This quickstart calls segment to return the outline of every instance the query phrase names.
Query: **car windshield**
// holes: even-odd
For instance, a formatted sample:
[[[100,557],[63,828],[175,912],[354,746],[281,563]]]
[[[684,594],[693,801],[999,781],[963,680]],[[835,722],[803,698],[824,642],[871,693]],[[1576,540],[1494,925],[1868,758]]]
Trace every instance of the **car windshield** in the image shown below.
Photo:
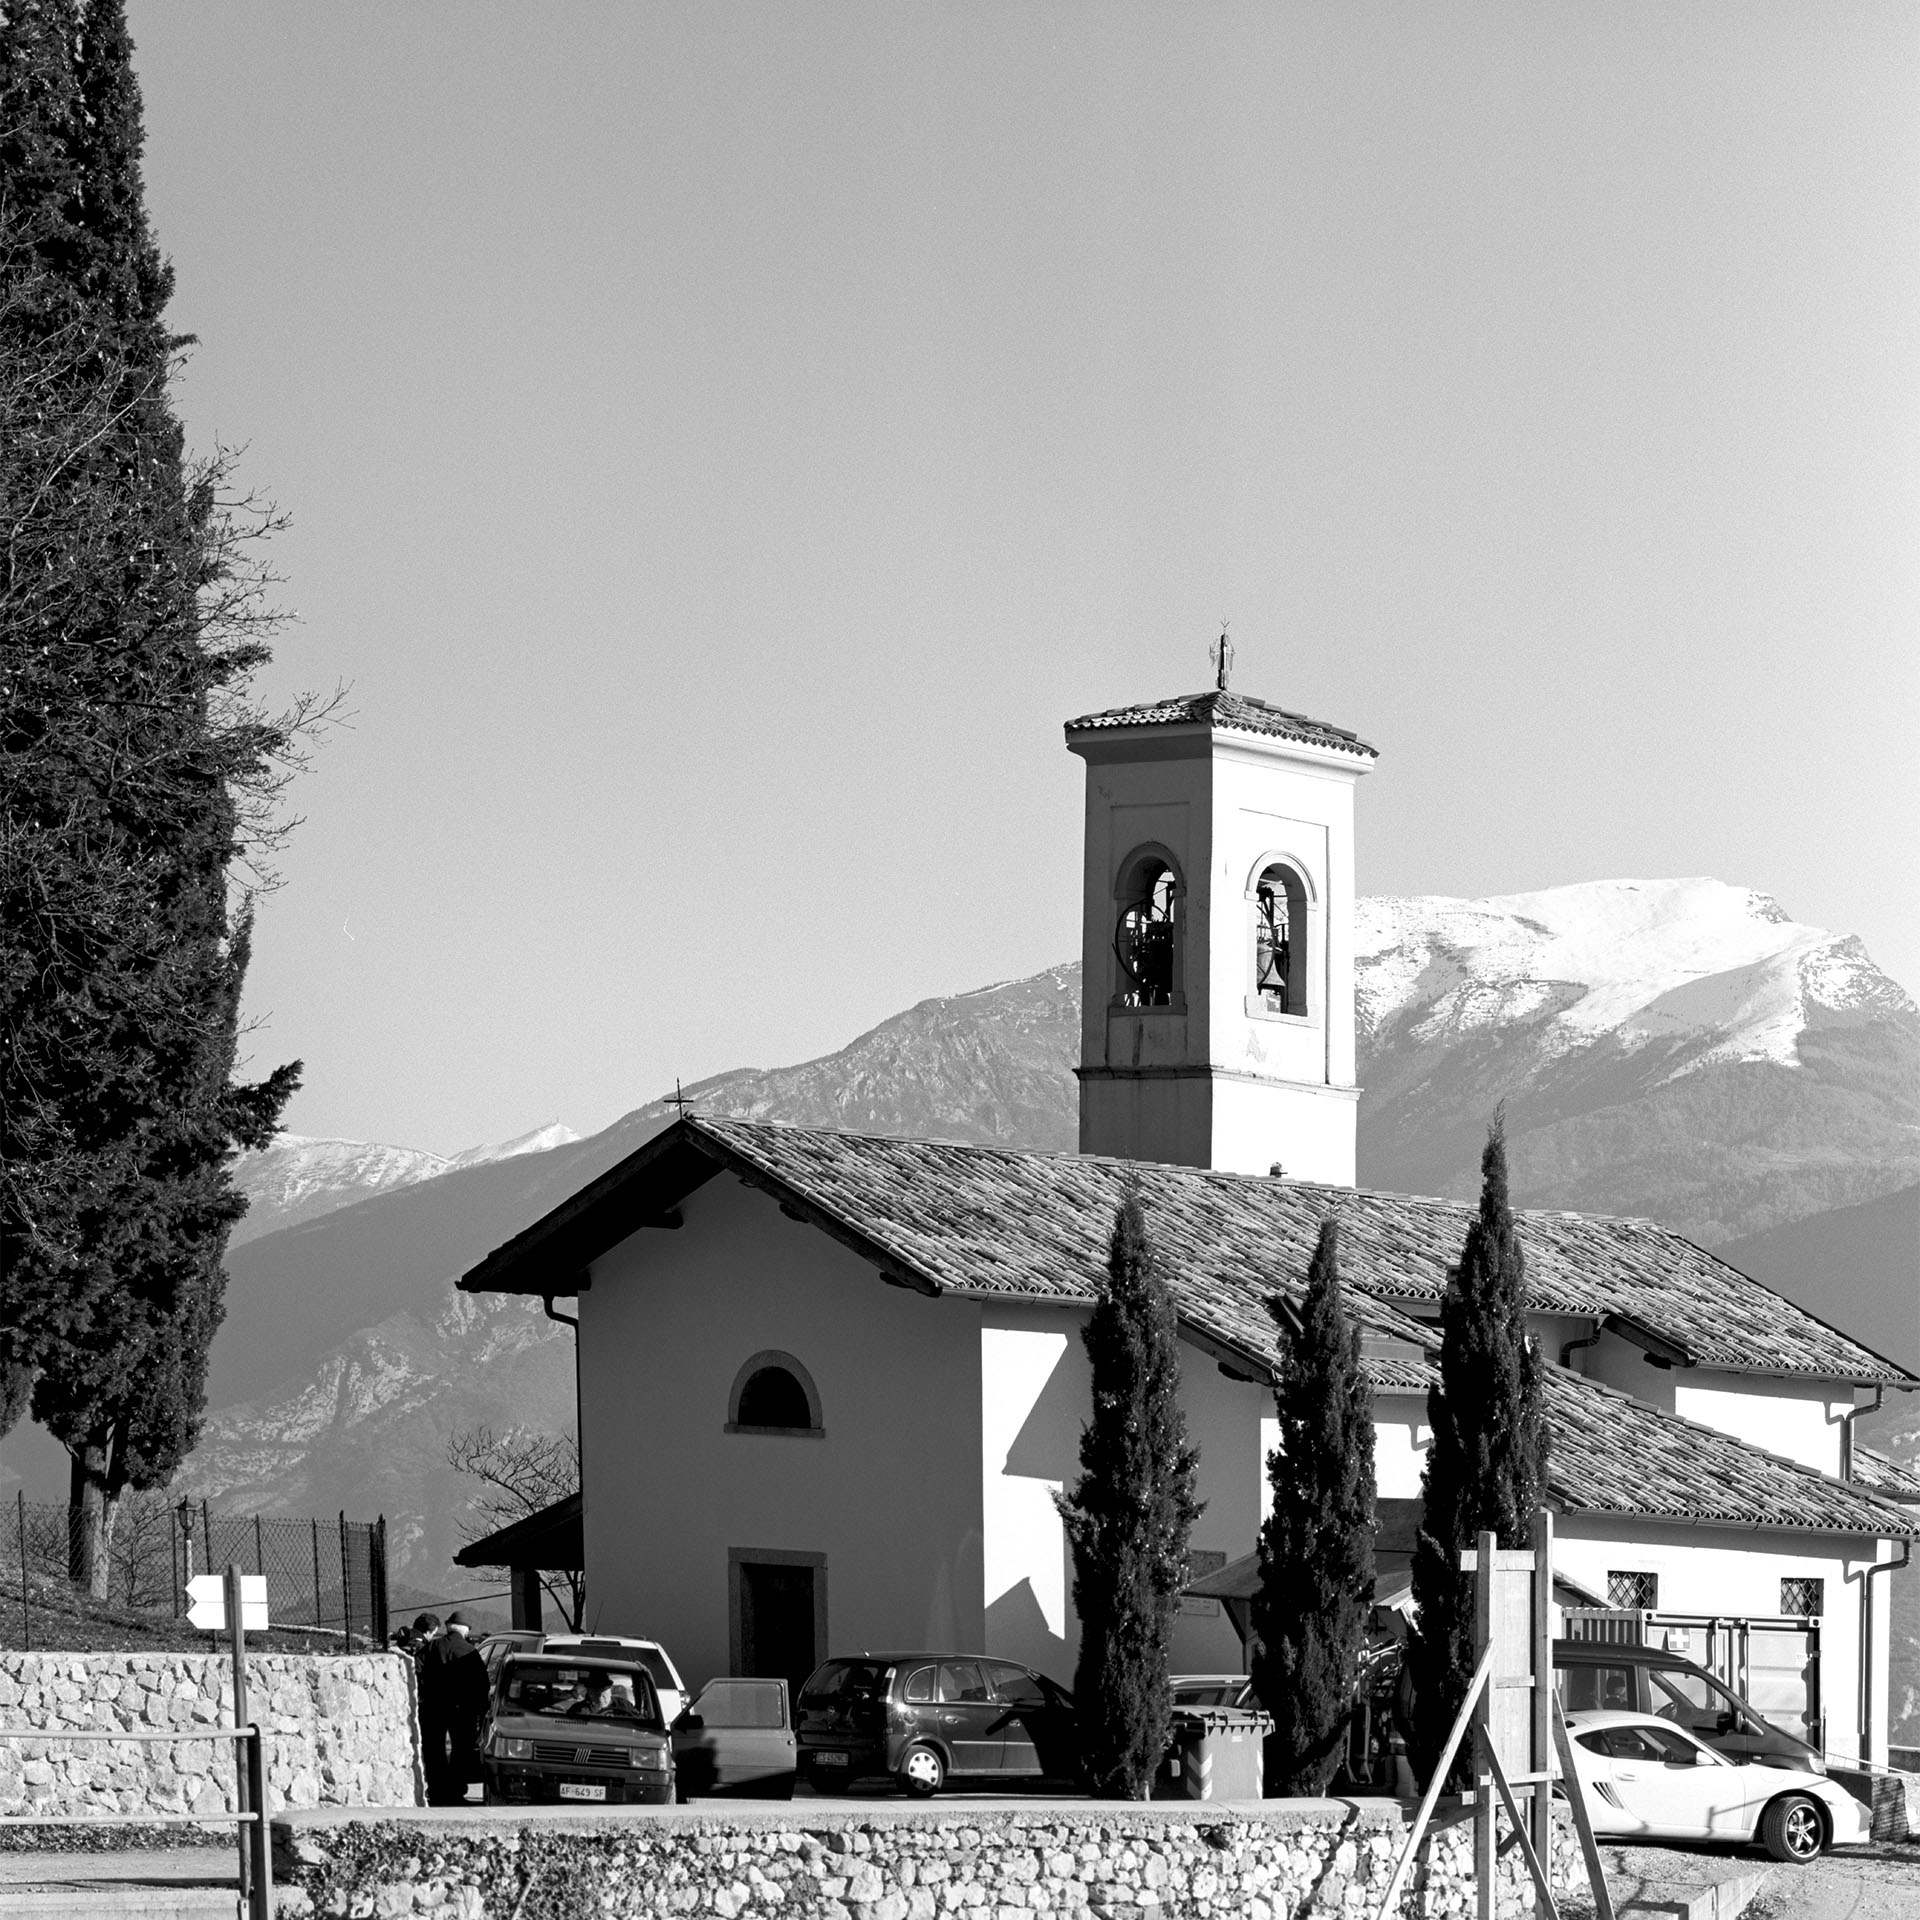
[[[1198,1707],[1221,1707],[1234,1705],[1241,1690],[1242,1682],[1210,1682],[1178,1686],[1173,1691],[1172,1699],[1175,1705]]]
[[[499,1684],[499,1704],[503,1711],[571,1721],[606,1721],[663,1731],[659,1702],[650,1675],[639,1667],[509,1658]]]
[[[1732,1729],[1757,1722],[1759,1718],[1727,1689],[1705,1673],[1654,1668],[1648,1672],[1653,1688],[1655,1712],[1688,1725],[1713,1724],[1724,1718]]]
[[[568,1657],[584,1660],[603,1658],[609,1661],[644,1666],[657,1689],[678,1689],[678,1683],[658,1648],[625,1644],[615,1641],[598,1642],[586,1640],[554,1647],[553,1651]]]
[[[872,1697],[885,1691],[892,1668],[884,1663],[864,1660],[829,1661],[808,1680],[802,1698],[809,1701]]]

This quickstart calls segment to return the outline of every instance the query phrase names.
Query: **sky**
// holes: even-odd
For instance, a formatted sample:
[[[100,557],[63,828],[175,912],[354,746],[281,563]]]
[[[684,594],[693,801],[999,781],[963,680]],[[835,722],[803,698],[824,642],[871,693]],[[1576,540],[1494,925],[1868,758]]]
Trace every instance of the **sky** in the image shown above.
[[[1772,892],[1795,919],[1855,934],[1903,985],[1920,987],[1920,384],[1920,12],[1847,0],[1303,5],[426,4],[286,7],[133,0],[152,220],[178,275],[172,322],[199,339],[178,398],[193,443],[244,446],[243,474],[292,516],[274,551],[291,623],[260,689],[270,704],[344,683],[348,720],[319,744],[258,930],[248,996],[253,1068],[304,1059],[291,1129],[450,1151],[560,1120],[584,1132],[706,1073],[813,1057],[917,1000],[1037,970],[1078,951],[1081,771],[1059,734],[1071,715],[1208,684],[1207,644],[1230,619],[1240,688],[1359,731],[1382,755],[1359,795],[1362,891],[1483,895],[1607,877],[1706,874]]]

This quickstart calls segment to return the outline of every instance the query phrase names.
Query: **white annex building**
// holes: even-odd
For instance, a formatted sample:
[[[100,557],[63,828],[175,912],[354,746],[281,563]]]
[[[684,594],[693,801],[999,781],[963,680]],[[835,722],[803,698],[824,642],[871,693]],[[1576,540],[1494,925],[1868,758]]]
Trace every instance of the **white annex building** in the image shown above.
[[[1375,1394],[1384,1589],[1403,1568],[1421,1470],[1445,1276],[1464,1240],[1469,1210],[1453,1202],[1355,1191],[1354,796],[1375,752],[1349,733],[1224,690],[1078,719],[1066,742],[1087,763],[1080,1155],[1051,1155],[687,1116],[487,1258],[461,1286],[576,1300],[588,1625],[660,1638],[694,1684],[721,1672],[803,1673],[831,1651],[978,1650],[1071,1678],[1077,1647],[1066,1546],[1051,1496],[1073,1477],[1090,1398],[1081,1339],[1120,1195],[1133,1179],[1180,1312],[1185,1416],[1202,1455],[1196,1566],[1218,1568],[1254,1549],[1273,1438],[1274,1293],[1298,1297],[1322,1217],[1340,1219],[1342,1267]],[[1886,1759],[1890,1567],[1905,1562],[1919,1490],[1852,1441],[1855,1416],[1915,1378],[1677,1235],[1644,1221],[1529,1211],[1521,1215],[1533,1328],[1547,1365],[1561,1596],[1629,1610],[1836,1758]],[[1219,1600],[1192,1599],[1178,1624],[1177,1669],[1241,1671],[1244,1650]]]

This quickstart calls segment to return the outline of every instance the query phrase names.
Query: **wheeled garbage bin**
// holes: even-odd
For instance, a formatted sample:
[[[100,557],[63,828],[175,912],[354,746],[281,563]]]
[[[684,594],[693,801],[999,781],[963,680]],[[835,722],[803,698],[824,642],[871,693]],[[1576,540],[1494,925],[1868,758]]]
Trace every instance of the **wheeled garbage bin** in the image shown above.
[[[1263,1797],[1263,1743],[1275,1724],[1269,1714],[1255,1709],[1181,1707],[1172,1712],[1168,1750],[1155,1778],[1154,1797],[1209,1801],[1253,1800]]]

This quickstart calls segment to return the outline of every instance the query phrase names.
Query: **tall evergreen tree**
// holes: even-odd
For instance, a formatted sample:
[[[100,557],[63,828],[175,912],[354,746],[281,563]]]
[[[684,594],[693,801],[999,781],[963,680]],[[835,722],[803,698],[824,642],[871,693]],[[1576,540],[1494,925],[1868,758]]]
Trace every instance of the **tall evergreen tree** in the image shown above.
[[[1146,1798],[1169,1733],[1168,1665],[1174,1620],[1188,1576],[1189,1533],[1203,1506],[1196,1496],[1198,1452],[1189,1442],[1178,1396],[1180,1377],[1175,1309],[1150,1247],[1139,1192],[1131,1188],[1120,1203],[1110,1245],[1107,1280],[1082,1336],[1091,1369],[1092,1415],[1080,1445],[1081,1478],[1059,1501],[1073,1560],[1073,1595],[1082,1633],[1075,1685],[1082,1764],[1092,1791],[1102,1798]]]
[[[1325,1792],[1341,1762],[1374,1592],[1375,1473],[1372,1395],[1360,1365],[1360,1333],[1343,1308],[1335,1219],[1323,1218],[1296,1327],[1289,1330],[1278,1300],[1273,1304],[1283,1329],[1276,1392],[1279,1444],[1266,1460],[1273,1505],[1259,1537],[1260,1585],[1253,1604],[1255,1692],[1276,1723],[1268,1748],[1268,1791],[1313,1797]]]
[[[1459,1569],[1459,1555],[1485,1529],[1496,1534],[1502,1548],[1524,1548],[1531,1543],[1533,1518],[1547,1491],[1548,1440],[1540,1357],[1525,1327],[1525,1258],[1509,1202],[1503,1113],[1497,1111],[1482,1158],[1483,1192],[1457,1267],[1450,1272],[1442,1309],[1440,1382],[1428,1395],[1428,1419],[1433,1435],[1423,1476],[1423,1518],[1413,1560],[1413,1593],[1419,1616],[1407,1651],[1415,1701],[1408,1748],[1416,1771],[1424,1777],[1436,1763],[1473,1673],[1472,1579]]]
[[[299,1072],[286,1066],[254,1086],[233,1079],[249,907],[230,895],[229,872],[283,775],[297,722],[258,715],[244,697],[270,623],[222,487],[225,463],[189,464],[167,389],[179,342],[163,323],[172,277],[147,228],[140,176],[140,102],[121,0],[5,0],[0,51],[0,625],[0,1371],[0,1405],[16,1410],[29,1375],[33,1408],[73,1458],[75,1576],[103,1589],[114,1505],[122,1488],[163,1484],[198,1432],[207,1346],[219,1321],[226,1236],[245,1205],[229,1178],[232,1149],[268,1139]]]

